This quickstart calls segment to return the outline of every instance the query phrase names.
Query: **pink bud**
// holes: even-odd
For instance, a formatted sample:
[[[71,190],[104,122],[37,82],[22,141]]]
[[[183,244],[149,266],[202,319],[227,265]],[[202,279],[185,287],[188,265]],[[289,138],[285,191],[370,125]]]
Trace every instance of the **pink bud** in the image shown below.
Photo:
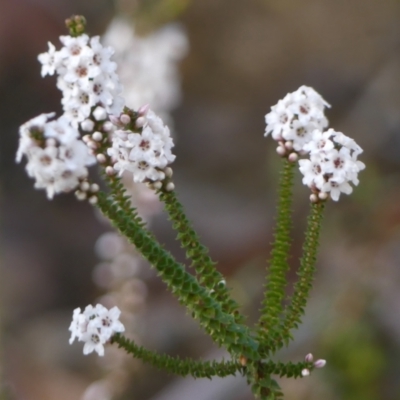
[[[326,360],[322,359],[317,360],[314,364],[314,367],[317,368],[323,368],[326,364]]]
[[[288,157],[288,160],[291,162],[296,162],[298,160],[298,156],[297,153],[293,153],[295,152],[291,153]]]
[[[293,142],[291,141],[287,141],[286,143],[285,141],[284,147],[288,150],[292,150],[293,148]]]
[[[141,106],[137,112],[139,115],[143,116],[147,113],[150,108],[150,105],[148,104],[144,104],[146,105]]]
[[[97,161],[100,163],[104,163],[106,160],[106,156],[104,154],[100,153],[96,155]]]
[[[125,125],[129,124],[131,121],[131,120],[130,116],[126,114],[122,114],[119,119],[120,119],[121,123]]]
[[[109,119],[112,124],[116,126],[120,126],[121,123],[120,122],[119,118],[113,115],[109,115]]]
[[[324,192],[320,192],[318,195],[319,199],[324,200],[326,200],[328,197],[328,193]]]
[[[137,119],[135,123],[136,127],[139,128],[143,127],[146,122],[146,118],[144,117],[141,117],[137,118]]]
[[[276,150],[277,154],[281,156],[284,156],[286,152],[285,148],[281,146],[278,146]]]
[[[105,170],[106,174],[110,176],[114,175],[115,173],[115,171],[113,167],[111,166],[107,166]]]
[[[313,362],[313,355],[310,353],[305,356],[305,361],[310,363]]]

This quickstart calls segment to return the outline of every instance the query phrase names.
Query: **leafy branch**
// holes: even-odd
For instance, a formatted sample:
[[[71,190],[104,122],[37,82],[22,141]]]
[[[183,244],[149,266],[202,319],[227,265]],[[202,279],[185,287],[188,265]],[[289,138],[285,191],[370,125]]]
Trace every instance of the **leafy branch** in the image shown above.
[[[223,377],[237,374],[235,373],[244,371],[242,365],[236,361],[223,361],[219,362],[215,361],[196,361],[189,359],[182,359],[163,354],[162,355],[152,351],[145,349],[122,335],[118,334],[115,334],[112,339],[112,343],[117,343],[119,348],[124,348],[126,352],[141,360],[167,372],[182,376],[192,375],[195,378],[207,378],[211,379],[214,376]]]
[[[278,212],[276,220],[276,229],[274,235],[274,243],[272,244],[271,257],[268,269],[267,282],[265,286],[265,292],[261,312],[261,316],[258,323],[258,338],[263,344],[263,350],[266,355],[273,345],[275,339],[279,334],[280,317],[283,310],[282,300],[285,298],[285,288],[287,284],[286,274],[289,269],[289,265],[288,261],[291,241],[290,232],[292,224],[291,219],[292,191],[295,164],[284,158],[284,163],[280,178],[279,189],[279,200],[277,208]]]
[[[161,246],[143,227],[139,222],[136,211],[131,207],[129,215],[121,208],[112,194],[98,193],[98,206],[120,232],[131,241],[142,254],[157,270],[160,276],[170,289],[178,298],[181,304],[185,305],[188,309],[218,345],[224,345],[232,355],[238,356],[243,355],[256,359],[259,357],[257,352],[258,343],[251,335],[248,327],[236,323],[233,316],[224,312],[221,306],[197,280],[185,270],[184,266],[176,262],[172,255]]]
[[[229,291],[226,286],[224,278],[220,272],[215,267],[216,262],[213,262],[208,253],[208,249],[200,243],[200,239],[192,227],[183,210],[183,207],[179,201],[174,191],[159,191],[160,200],[164,202],[166,211],[168,212],[169,218],[173,222],[173,227],[178,233],[177,237],[181,244],[182,248],[186,250],[186,257],[192,260],[192,267],[196,270],[196,275],[200,283],[204,285],[207,289],[211,291],[213,295],[221,305],[224,311],[234,316],[237,323],[243,323],[243,316],[238,312],[239,306],[230,296]]]

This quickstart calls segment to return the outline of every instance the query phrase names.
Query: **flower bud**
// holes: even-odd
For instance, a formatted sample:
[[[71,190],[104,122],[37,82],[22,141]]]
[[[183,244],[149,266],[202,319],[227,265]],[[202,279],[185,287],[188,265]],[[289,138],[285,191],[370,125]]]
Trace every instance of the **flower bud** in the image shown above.
[[[298,159],[298,154],[294,152],[292,153],[288,156],[288,160],[293,163],[294,161],[295,163]]]
[[[111,166],[107,166],[105,170],[106,174],[110,176],[115,174],[115,171],[113,167]]]
[[[318,195],[319,199],[322,200],[326,200],[328,197],[328,193],[324,192],[320,192]]]
[[[103,131],[108,132],[110,132],[113,128],[114,126],[112,122],[108,121],[106,121],[103,125]],[[111,116],[110,117],[111,119]]]
[[[313,355],[310,353],[305,356],[305,361],[310,363],[313,362]]]
[[[166,167],[164,170],[166,177],[171,178],[173,174],[173,171],[171,167]]]
[[[285,148],[290,151],[291,150],[293,150],[293,142],[291,141],[286,141],[284,145]]]
[[[326,364],[326,360],[322,359],[318,359],[314,364],[314,367],[317,368],[323,368]]]
[[[139,128],[143,127],[146,122],[146,119],[144,117],[140,117],[136,119],[135,125],[138,129]]]
[[[137,112],[139,115],[143,116],[147,113],[150,108],[150,105],[148,104],[144,104],[146,105],[141,106]]]
[[[98,200],[97,196],[91,196],[88,200],[90,204],[95,205],[98,201]]]
[[[109,115],[109,119],[112,124],[116,126],[120,126],[121,124],[119,118],[113,115]]]
[[[89,190],[90,186],[90,184],[86,181],[82,182],[80,185],[80,189],[85,192]]]
[[[80,191],[76,191],[75,194],[76,198],[80,201],[81,201],[85,200],[87,196],[85,192]]]
[[[100,163],[104,163],[106,160],[106,156],[104,154],[100,153],[96,155],[97,161]]]
[[[173,191],[175,187],[175,186],[172,182],[168,182],[165,188],[167,192],[168,191]]]
[[[98,142],[102,140],[103,136],[101,132],[96,131],[96,133],[95,131],[92,135],[92,139]]]
[[[94,128],[94,123],[91,119],[87,119],[82,122],[81,123],[81,127],[83,131],[91,132]]]
[[[102,107],[98,106],[93,112],[93,114],[94,118],[98,121],[103,120],[105,120],[107,116],[107,114],[106,110]]]
[[[310,370],[306,368],[301,371],[301,375],[304,377],[306,377],[310,375]]]
[[[278,146],[276,149],[277,154],[281,156],[284,156],[286,152],[286,149],[282,146]]]
[[[119,119],[122,124],[127,125],[131,122],[131,119],[129,115],[127,114],[122,114]]]

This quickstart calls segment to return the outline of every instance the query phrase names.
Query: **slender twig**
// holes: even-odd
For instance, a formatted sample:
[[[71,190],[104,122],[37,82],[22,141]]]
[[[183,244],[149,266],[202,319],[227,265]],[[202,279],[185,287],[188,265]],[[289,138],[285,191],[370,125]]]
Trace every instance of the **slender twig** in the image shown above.
[[[109,196],[103,193],[98,194],[98,205],[100,209],[110,220],[121,233],[131,241],[142,254],[157,270],[161,278],[178,298],[181,304],[185,305],[192,314],[200,323],[217,344],[225,346],[231,354],[237,356],[244,355],[255,359],[259,358],[257,341],[252,337],[248,327],[236,323],[233,316],[224,312],[221,306],[199,282],[190,274],[186,271],[184,266],[176,262],[170,253],[147,232],[132,213],[136,214],[132,207],[127,215],[120,207],[113,196]]]
[[[280,322],[280,317],[283,310],[282,302],[285,296],[285,288],[287,284],[286,274],[289,269],[289,265],[288,261],[291,242],[290,233],[292,223],[291,218],[292,190],[295,164],[285,159],[279,185],[279,200],[277,210],[276,226],[269,264],[263,304],[262,302],[261,316],[258,323],[259,328],[258,333],[259,339],[263,342],[265,351],[273,346],[274,338],[278,335]]]
[[[174,228],[178,233],[177,237],[180,242],[182,247],[186,250],[186,255],[189,260],[192,260],[192,266],[195,270],[199,282],[205,286],[221,304],[223,310],[228,313],[235,316],[236,322],[243,323],[244,317],[238,312],[239,306],[231,297],[223,276],[216,268],[215,264],[210,257],[207,248],[201,244],[198,236],[192,227],[184,212],[183,207],[179,201],[174,191],[161,191],[159,194],[160,198],[164,203],[167,212]]]
[[[189,359],[183,359],[163,354],[159,354],[153,351],[145,349],[122,335],[117,334],[112,337],[112,343],[117,343],[119,347],[125,348],[126,352],[141,360],[167,372],[182,376],[192,375],[195,378],[211,378],[214,376],[223,377],[237,374],[235,373],[243,371],[243,367],[238,361],[197,361]]]

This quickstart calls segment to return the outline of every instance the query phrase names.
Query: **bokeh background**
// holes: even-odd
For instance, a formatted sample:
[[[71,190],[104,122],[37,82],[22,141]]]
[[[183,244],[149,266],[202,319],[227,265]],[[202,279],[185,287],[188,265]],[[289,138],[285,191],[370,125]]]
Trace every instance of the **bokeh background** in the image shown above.
[[[71,193],[48,201],[43,191],[36,191],[21,165],[14,164],[19,125],[42,112],[60,111],[59,96],[53,78],[41,79],[37,54],[46,50],[47,40],[57,44],[59,35],[66,33],[62,22],[73,13],[87,16],[90,34],[102,34],[117,13],[129,18],[139,35],[146,35],[172,21],[182,23],[188,35],[191,50],[180,65],[183,100],[173,113],[177,160],[174,167],[176,188],[197,230],[219,264],[251,324],[257,320],[273,223],[276,184],[280,165],[272,140],[263,138],[265,112],[283,96],[303,84],[314,87],[333,107],[327,112],[331,126],[356,139],[365,151],[361,158],[368,167],[360,175],[361,183],[352,196],[342,196],[339,203],[328,205],[322,233],[317,277],[303,325],[296,334],[296,341],[279,356],[298,362],[309,352],[328,361],[327,366],[303,380],[279,380],[289,400],[395,400],[400,398],[400,2],[396,0],[234,0],[120,0],[0,0],[0,99],[1,303],[1,375],[2,399],[33,400],[79,400],[89,385],[108,374],[95,355],[83,357],[80,344],[68,345],[68,329],[73,309],[92,303],[104,293],[93,281],[93,267],[99,262],[93,247],[100,234],[109,230],[88,205],[77,202]],[[221,353],[189,318],[150,269],[144,266],[139,279],[145,284],[137,317],[138,336],[144,345],[167,353],[198,358],[221,357]],[[114,398],[142,400],[245,400],[253,398],[241,377],[223,380],[180,380],[139,363],[129,369],[129,384]],[[308,205],[308,191],[299,180],[295,192],[293,268],[289,279],[294,280]],[[182,257],[166,218],[158,214],[151,224],[160,240],[168,245],[178,258]],[[107,399],[101,392],[90,398]]]

